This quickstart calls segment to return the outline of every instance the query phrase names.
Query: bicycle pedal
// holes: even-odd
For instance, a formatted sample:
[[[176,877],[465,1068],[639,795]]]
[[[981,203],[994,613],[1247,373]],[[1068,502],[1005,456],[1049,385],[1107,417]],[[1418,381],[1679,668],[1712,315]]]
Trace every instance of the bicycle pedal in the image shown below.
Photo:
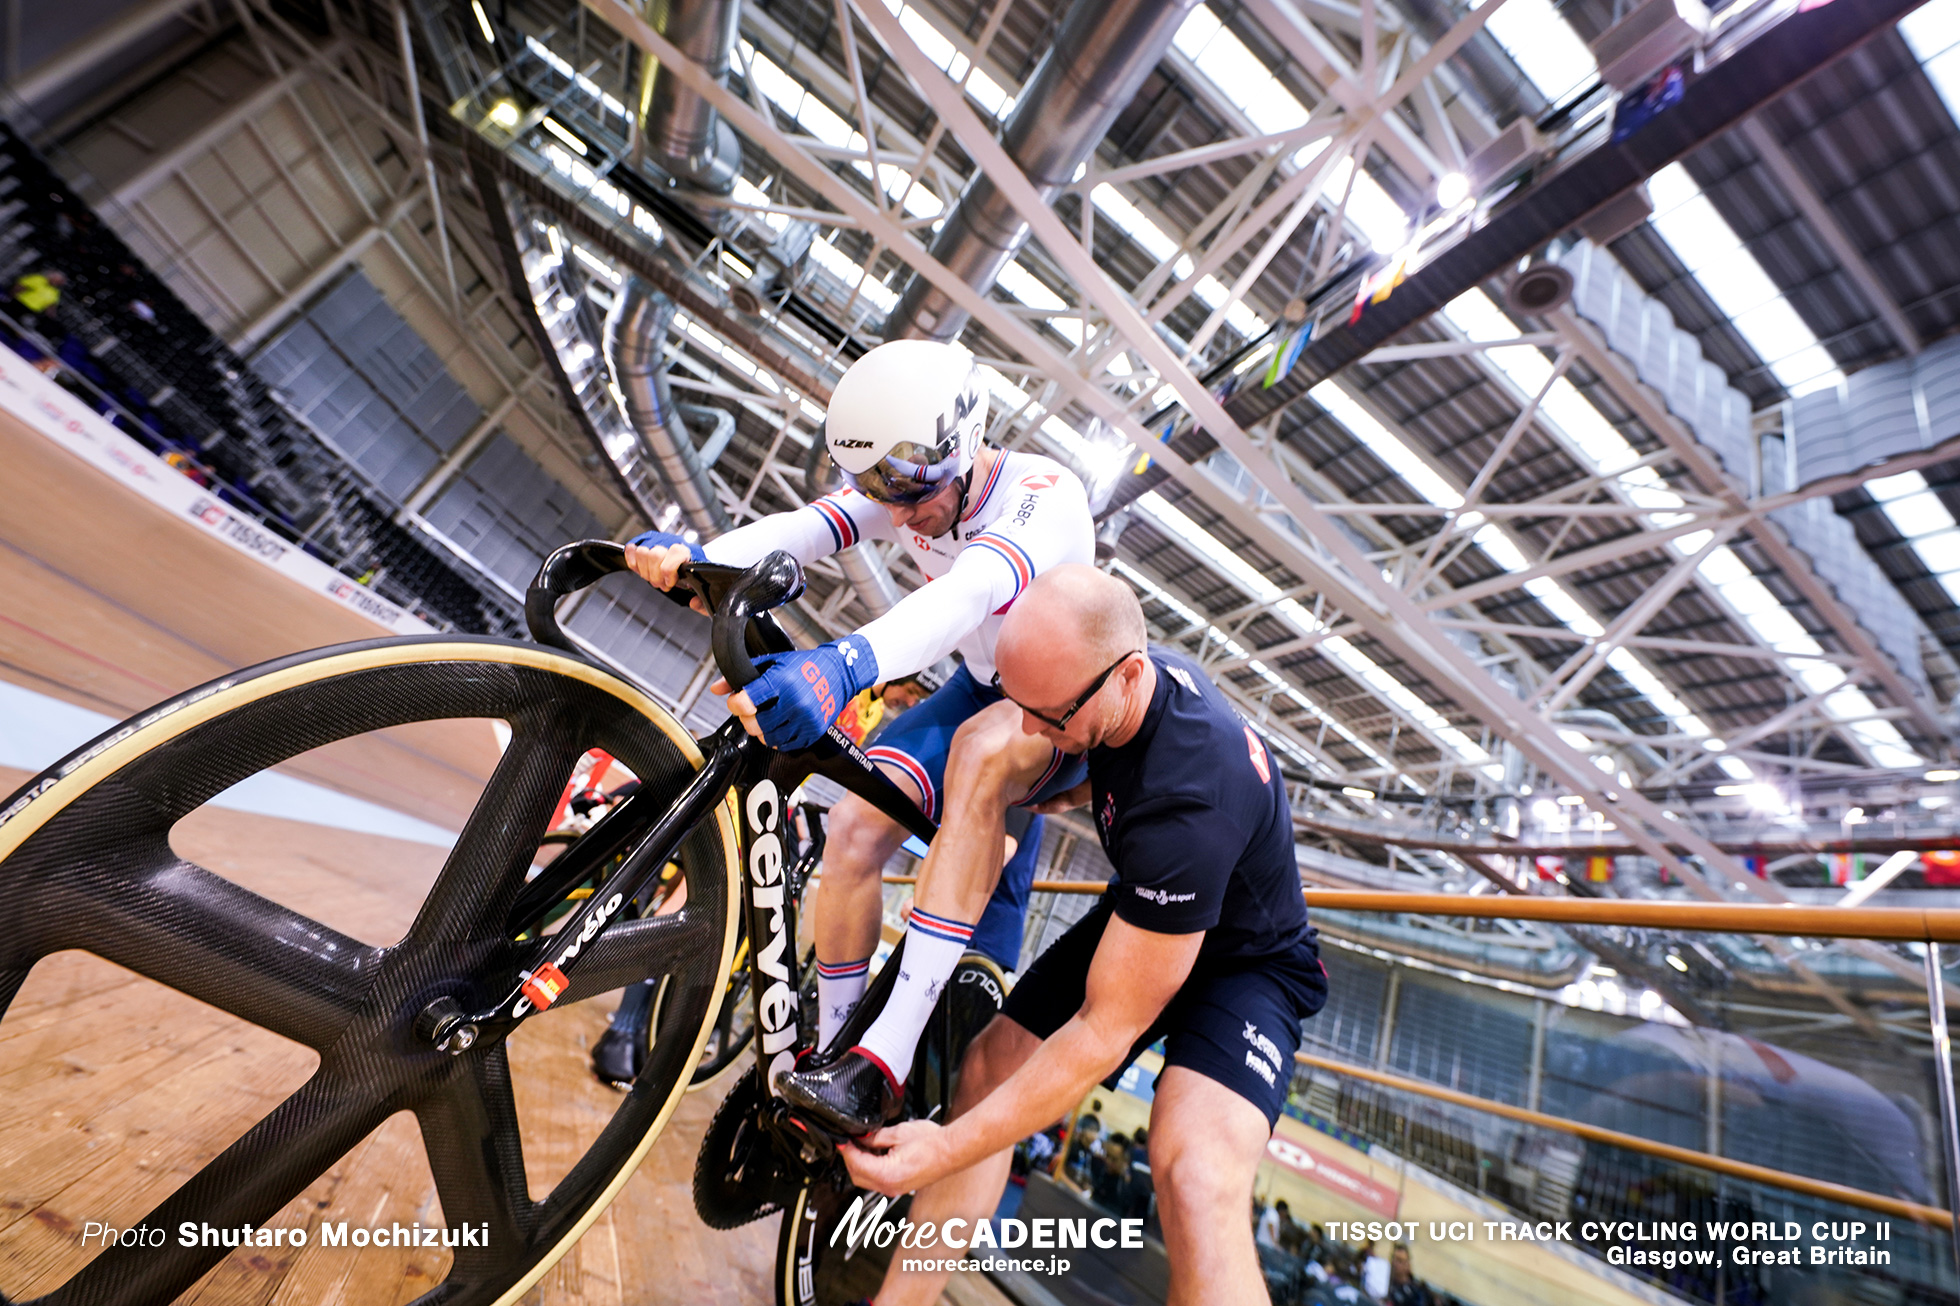
[[[786,1108],[778,1123],[778,1135],[793,1144],[798,1162],[813,1169],[827,1165],[840,1156],[842,1147],[846,1139],[791,1108]]]

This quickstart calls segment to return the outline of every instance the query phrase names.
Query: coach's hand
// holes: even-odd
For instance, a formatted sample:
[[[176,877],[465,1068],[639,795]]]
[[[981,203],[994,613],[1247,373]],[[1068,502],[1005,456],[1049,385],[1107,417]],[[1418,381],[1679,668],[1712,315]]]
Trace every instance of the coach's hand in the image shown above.
[[[706,561],[705,552],[699,544],[689,542],[682,536],[665,532],[652,531],[640,534],[625,545],[626,560],[631,570],[656,588],[665,591],[671,590],[678,581],[678,568],[690,561]],[[690,607],[706,616],[710,611],[698,596],[690,600]]]
[[[874,1131],[842,1148],[842,1155],[854,1184],[893,1198],[914,1191],[953,1172],[955,1164],[947,1144],[945,1128],[934,1122],[916,1119]]]
[[[783,751],[796,751],[810,747],[823,735],[856,695],[879,680],[877,659],[864,636],[855,635],[808,650],[755,658],[762,675],[729,700],[729,710],[740,719],[748,733]],[[719,693],[728,693],[727,683],[720,681],[710,688]]]

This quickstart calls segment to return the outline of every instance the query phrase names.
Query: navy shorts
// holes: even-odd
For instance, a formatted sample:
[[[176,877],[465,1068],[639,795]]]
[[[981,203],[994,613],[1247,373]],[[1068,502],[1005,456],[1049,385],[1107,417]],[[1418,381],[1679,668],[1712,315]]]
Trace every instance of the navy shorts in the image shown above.
[[[1003,700],[1001,692],[981,683],[962,665],[938,690],[876,731],[864,749],[869,759],[904,771],[925,796],[923,812],[936,822],[943,819],[943,785],[945,768],[955,733],[963,723],[983,709]],[[1048,768],[1018,803],[1031,804],[1062,794],[1087,778],[1086,758],[1054,750]]]
[[[905,771],[925,796],[924,813],[935,821],[943,819],[943,778],[953,738],[960,725],[984,708],[1002,700],[1000,692],[979,683],[963,665],[940,689],[875,732],[864,751],[869,759]],[[1013,830],[1018,821],[1008,822],[1020,843],[1015,857],[1008,862],[969,945],[989,957],[1006,972],[1018,969],[1026,908],[1038,858],[1042,820],[1036,816],[1025,831]],[[1019,804],[1028,805],[1059,795],[1086,779],[1086,759],[1055,750],[1048,768]]]
[[[1327,1000],[1326,978],[1312,933],[1289,954],[1256,959],[1241,966],[1200,964],[1104,1084],[1111,1087],[1137,1056],[1161,1038],[1165,1040],[1164,1067],[1183,1066],[1231,1090],[1264,1112],[1270,1129],[1276,1122],[1286,1101],[1304,1020],[1318,1012]],[[1027,969],[1009,995],[1001,1013],[1044,1041],[1063,1027],[1082,1007],[1090,964],[1112,913],[1105,899],[1050,945]]]

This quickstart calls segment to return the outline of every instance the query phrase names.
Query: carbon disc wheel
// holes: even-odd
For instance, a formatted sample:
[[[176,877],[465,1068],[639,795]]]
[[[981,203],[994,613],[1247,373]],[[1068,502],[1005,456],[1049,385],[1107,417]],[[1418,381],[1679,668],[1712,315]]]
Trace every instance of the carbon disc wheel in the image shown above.
[[[121,1224],[175,1232],[184,1224],[228,1228],[316,1218],[314,1195],[347,1183],[353,1156],[397,1113],[412,1113],[432,1192],[424,1204],[432,1225],[479,1230],[413,1300],[421,1306],[509,1306],[529,1290],[604,1210],[660,1133],[688,1084],[721,1001],[739,913],[739,862],[732,801],[688,835],[679,855],[690,897],[673,915],[617,923],[589,945],[564,996],[505,1040],[487,1038],[451,1057],[416,1032],[417,1017],[439,997],[475,1011],[504,996],[532,951],[513,937],[510,915],[573,765],[588,748],[603,748],[635,771],[655,805],[679,791],[703,762],[697,745],[661,707],[613,675],[550,650],[500,640],[439,637],[383,640],[319,650],[246,669],[153,708],[79,750],[0,803],[0,1018],[40,960],[81,952],[226,1014],[318,1056],[312,1073],[227,1145],[172,1174],[159,1204],[122,1211]],[[331,927],[177,855],[170,840],[178,821],[238,782],[310,750],[390,727],[469,718],[503,721],[510,738],[400,941],[380,947]],[[693,1036],[663,1039],[634,1086],[553,1167],[549,1189],[533,1199],[542,1172],[529,1173],[509,1050],[590,998],[655,972],[674,976],[667,1027]],[[61,1277],[44,1268],[24,1289],[45,1306],[157,1306],[184,1294],[227,1256],[226,1246],[184,1245],[174,1235],[158,1245],[112,1244]],[[21,1117],[0,1115],[0,1155],[19,1157],[11,1136]],[[209,1110],[237,1109],[216,1080]],[[132,1172],[124,1188],[147,1191]]]

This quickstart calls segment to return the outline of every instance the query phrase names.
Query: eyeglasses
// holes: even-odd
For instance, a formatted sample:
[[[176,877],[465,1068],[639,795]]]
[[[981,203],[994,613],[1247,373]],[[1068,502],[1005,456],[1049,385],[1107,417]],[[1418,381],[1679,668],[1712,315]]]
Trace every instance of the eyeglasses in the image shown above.
[[[1059,718],[1050,717],[1016,702],[1016,706],[1029,715],[1058,731],[1066,730],[1070,721],[1104,686],[1117,669],[1130,658],[1141,654],[1143,650],[1133,650],[1121,656],[1102,671],[1062,714]],[[1002,688],[999,674],[996,670],[991,681],[993,688],[1008,697]]]

